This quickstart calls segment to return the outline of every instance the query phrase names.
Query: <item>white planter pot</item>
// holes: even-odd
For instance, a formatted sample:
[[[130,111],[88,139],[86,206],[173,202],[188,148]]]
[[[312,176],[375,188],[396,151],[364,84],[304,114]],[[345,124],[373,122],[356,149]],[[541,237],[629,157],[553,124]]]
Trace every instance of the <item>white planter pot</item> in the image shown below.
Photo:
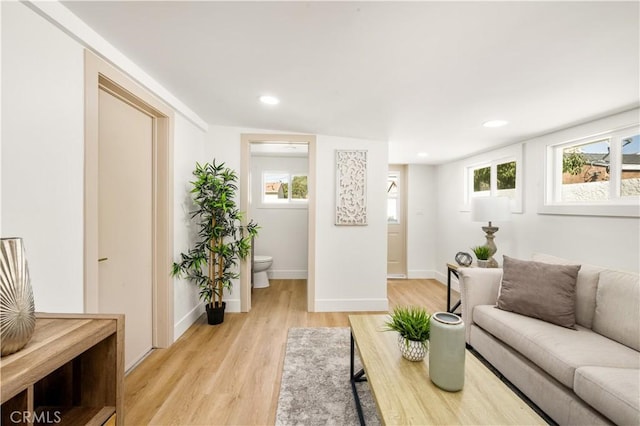
[[[397,343],[403,357],[408,360],[413,361],[422,361],[427,354],[428,350],[429,341],[422,342],[410,340],[403,337],[402,335],[398,334]]]

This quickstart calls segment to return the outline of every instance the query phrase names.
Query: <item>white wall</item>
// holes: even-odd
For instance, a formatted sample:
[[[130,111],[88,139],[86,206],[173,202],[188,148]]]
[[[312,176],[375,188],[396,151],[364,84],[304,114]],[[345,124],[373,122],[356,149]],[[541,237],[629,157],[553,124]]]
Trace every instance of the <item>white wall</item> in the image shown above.
[[[205,162],[204,151],[206,133],[180,115],[176,113],[174,128],[174,185],[173,189],[174,195],[174,260],[180,260],[180,253],[188,251],[197,239],[197,229],[191,220],[190,213],[194,208],[190,191],[192,187],[190,183],[193,179],[192,171],[195,167],[195,162]],[[198,289],[196,285],[183,279],[176,279],[174,281],[174,339],[178,338],[204,311],[204,304],[199,300]]]
[[[388,147],[386,142],[364,140],[318,135],[316,149],[317,190],[315,263],[316,267],[315,285],[316,311],[328,311],[387,310],[388,304],[386,289],[386,195],[385,191]],[[368,226],[335,226],[335,149],[368,149]],[[240,172],[240,134],[245,133],[288,133],[292,132],[241,128],[210,125],[207,137],[209,144],[207,148],[208,161],[215,159]],[[235,282],[231,294],[226,296],[228,310],[239,311],[239,283]]]
[[[239,177],[241,172],[241,134],[246,133],[255,133],[260,134],[277,132],[267,130],[213,125],[209,125],[208,131],[206,135],[206,144],[204,152],[205,156],[205,161],[210,162],[215,160],[217,164],[221,163],[237,172]],[[240,312],[240,289],[239,280],[234,280],[231,291],[225,290],[224,297],[227,312]],[[241,193],[239,188],[237,192],[237,205],[240,206]],[[252,219],[250,215],[246,218]]]
[[[407,217],[407,260],[408,278],[436,278],[436,208],[435,204],[436,192],[436,166],[409,164],[407,168],[407,186],[408,194]]]
[[[62,28],[83,46],[110,62],[137,82],[161,99],[175,111],[181,114],[194,124],[205,131],[208,129],[208,125],[192,110],[157,81],[90,27],[63,5],[60,1],[54,0],[44,1],[22,0],[31,8],[39,14],[55,24],[58,28]]]
[[[84,71],[82,46],[19,2],[2,2],[2,157],[2,237],[18,236],[23,238],[30,271],[37,311],[62,312],[83,312],[83,239]]]
[[[53,312],[83,312],[84,288],[83,284],[84,136],[84,46],[23,4],[16,2],[0,2],[2,25],[2,140],[1,175],[2,236],[20,236],[24,238],[37,311]],[[174,251],[177,255],[187,244],[189,237],[184,215],[187,186],[195,161],[203,159],[204,133],[193,114],[187,119],[177,113],[174,128]],[[196,287],[177,280],[174,292],[175,339],[192,323],[198,301]]]
[[[308,157],[260,156],[252,155],[251,160],[251,196],[252,202],[249,214],[251,218],[257,222],[260,227],[259,234],[255,241],[255,254],[260,255],[268,255],[273,257],[273,263],[268,275],[272,278],[289,279],[307,279],[308,247],[308,212],[306,204],[301,204],[282,206],[266,205],[261,203],[262,187],[262,176],[264,171],[283,171],[294,173],[306,174],[308,169]]]
[[[388,162],[388,145],[384,142],[319,135],[317,139],[316,166],[317,173],[316,238],[316,253],[315,262],[316,311],[365,311],[388,310],[386,277],[387,261],[387,244],[386,189]],[[367,150],[367,206],[368,226],[335,226],[335,190],[336,186],[335,153],[336,149],[353,150]]]
[[[2,191],[2,138],[2,102],[0,102],[0,236],[4,235],[2,232],[2,199],[1,195]],[[2,24],[2,7],[0,4],[0,53],[2,50],[2,30],[1,32]],[[2,68],[0,65],[0,99],[3,99],[2,90]],[[1,52],[0,54],[0,64],[1,62]]]
[[[496,224],[501,228],[496,235],[496,243],[498,247],[497,259],[501,262],[501,256],[505,254],[527,260],[535,252],[542,252],[585,263],[631,271],[639,271],[640,247],[640,222],[639,218],[553,215],[537,214],[544,187],[545,160],[545,145],[558,143],[610,130],[638,122],[639,109],[598,120],[530,140],[525,142],[523,155],[524,179],[524,213],[512,215],[511,222]],[[452,261],[456,251],[470,251],[469,247],[484,243],[484,234],[479,223],[470,222],[470,213],[458,211],[462,201],[464,166],[475,161],[471,158],[443,165],[437,167],[437,194],[436,263],[439,279],[445,283],[446,263]]]

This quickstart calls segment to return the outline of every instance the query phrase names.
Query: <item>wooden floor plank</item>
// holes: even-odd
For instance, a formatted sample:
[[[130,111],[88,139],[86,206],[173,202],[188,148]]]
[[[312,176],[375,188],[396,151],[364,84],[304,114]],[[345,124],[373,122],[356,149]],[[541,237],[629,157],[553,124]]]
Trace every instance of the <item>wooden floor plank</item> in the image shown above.
[[[152,424],[263,425],[274,423],[288,331],[289,327],[348,327],[348,313],[306,313],[306,282],[302,280],[271,280],[271,287],[253,290],[252,300],[253,310],[249,313],[226,313],[223,326],[207,326],[205,316],[200,317],[171,348],[155,350],[125,378],[125,424],[138,425]],[[419,305],[431,312],[446,310],[446,288],[435,280],[420,280],[388,280],[388,295],[391,308],[397,305]]]

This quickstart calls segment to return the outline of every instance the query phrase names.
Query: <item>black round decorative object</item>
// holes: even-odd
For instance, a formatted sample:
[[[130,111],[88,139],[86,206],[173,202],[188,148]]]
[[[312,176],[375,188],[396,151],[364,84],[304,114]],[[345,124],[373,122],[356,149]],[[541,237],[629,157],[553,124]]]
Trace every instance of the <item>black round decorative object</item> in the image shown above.
[[[457,263],[461,266],[463,266],[467,267],[471,265],[473,259],[471,255],[469,253],[463,252],[459,252],[455,255],[455,259]]]

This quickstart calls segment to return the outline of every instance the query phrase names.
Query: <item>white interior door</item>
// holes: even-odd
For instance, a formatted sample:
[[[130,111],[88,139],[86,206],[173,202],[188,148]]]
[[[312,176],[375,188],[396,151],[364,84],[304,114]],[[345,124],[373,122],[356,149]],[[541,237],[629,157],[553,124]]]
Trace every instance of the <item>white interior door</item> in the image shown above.
[[[388,245],[387,276],[391,278],[406,278],[406,220],[405,207],[406,203],[405,166],[389,166],[387,185],[387,202],[388,236],[387,241]]]
[[[145,355],[152,347],[152,201],[153,187],[152,182],[153,120],[150,116],[117,97],[101,89],[99,95],[99,182],[98,186],[99,220],[98,242],[99,256],[99,313],[125,313],[125,369],[129,369]]]

